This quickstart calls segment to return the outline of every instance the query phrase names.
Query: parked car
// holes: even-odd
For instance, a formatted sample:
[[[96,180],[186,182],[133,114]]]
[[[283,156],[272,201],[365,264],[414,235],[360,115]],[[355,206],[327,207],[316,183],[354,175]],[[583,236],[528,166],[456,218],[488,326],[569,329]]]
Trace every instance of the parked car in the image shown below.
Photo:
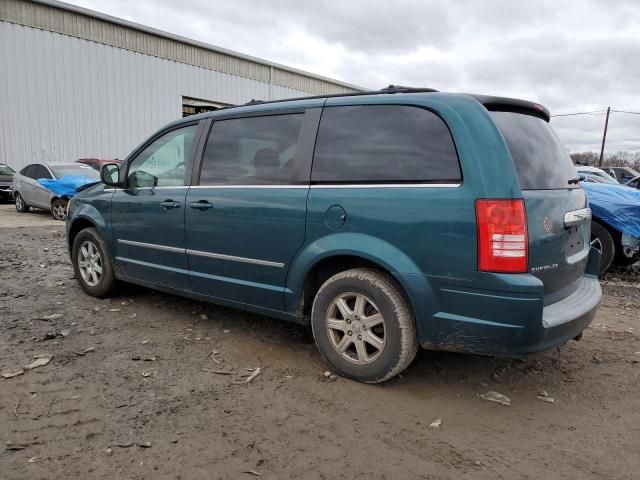
[[[625,186],[630,187],[636,189],[640,189],[640,175],[637,176],[629,180],[625,183],[624,184]]]
[[[615,177],[610,175],[600,168],[587,166],[577,166],[577,171],[579,175],[589,176],[600,180],[600,183],[619,184]]]
[[[602,183],[590,183],[584,186],[592,213],[592,219],[591,238],[599,244],[601,252],[600,273],[607,271],[611,265],[626,266],[640,260],[640,191],[625,186]]]
[[[71,199],[66,227],[71,258],[79,285],[93,297],[109,297],[118,280],[310,325],[318,348],[338,374],[364,382],[381,382],[398,374],[410,364],[419,347],[489,354],[514,355],[543,351],[578,337],[595,316],[602,294],[597,278],[599,252],[590,246],[590,212],[572,161],[549,125],[549,112],[539,104],[513,99],[392,87],[381,92],[258,103],[220,110],[173,122],[156,133],[129,156],[124,165],[106,165],[102,170],[103,183],[89,188]]]
[[[0,201],[7,201],[11,200],[12,196],[12,182],[15,171],[6,164],[0,163]]]
[[[589,172],[582,172],[578,171],[578,174],[581,178],[581,182],[595,183],[616,184],[616,182],[611,179],[606,179],[599,175],[595,175]]]
[[[110,160],[91,158],[84,158],[76,160],[77,163],[79,163],[90,166],[92,168],[98,171],[100,171],[103,166],[110,163],[120,164],[123,163],[123,160],[117,159]]]
[[[602,169],[608,174],[616,178],[619,183],[624,184],[629,181],[636,177],[640,176],[640,173],[632,168],[628,167],[606,167]]]
[[[40,179],[52,180],[60,179],[66,176],[81,176],[90,179],[99,180],[99,173],[90,167],[74,163],[35,163],[27,166],[14,175],[12,186],[16,209],[21,213],[28,212],[31,207],[49,210],[56,220],[66,220],[66,210],[68,199],[55,194],[40,183]]]

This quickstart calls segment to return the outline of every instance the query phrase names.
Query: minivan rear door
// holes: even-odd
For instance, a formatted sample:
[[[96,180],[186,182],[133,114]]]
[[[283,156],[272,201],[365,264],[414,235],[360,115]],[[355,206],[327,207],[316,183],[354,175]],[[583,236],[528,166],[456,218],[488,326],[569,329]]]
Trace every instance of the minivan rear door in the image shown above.
[[[526,209],[529,243],[529,272],[541,279],[544,285],[545,304],[552,303],[572,293],[585,270],[590,248],[590,216],[585,193],[576,181],[576,172],[570,157],[548,122],[538,116],[505,111],[492,111],[491,115],[505,138],[518,174]]]

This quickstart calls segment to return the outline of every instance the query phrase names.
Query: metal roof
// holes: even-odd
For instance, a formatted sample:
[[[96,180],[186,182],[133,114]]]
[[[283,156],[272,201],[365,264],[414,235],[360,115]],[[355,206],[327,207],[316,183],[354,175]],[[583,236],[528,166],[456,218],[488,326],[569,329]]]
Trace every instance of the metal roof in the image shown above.
[[[302,77],[314,81],[310,84],[318,94],[354,91],[363,91],[362,87],[248,55],[177,35],[85,8],[56,0],[3,0],[0,4],[0,19],[57,32],[138,51],[160,57],[239,75],[258,79],[263,81],[268,80],[287,87],[295,88],[296,77]],[[29,4],[62,11],[129,30],[146,34],[136,42],[131,39],[122,38],[121,31],[111,32],[97,32],[94,25],[77,25],[68,18],[52,18],[51,11],[28,11]],[[266,71],[256,72],[247,66],[232,68],[227,72],[224,67],[228,64],[224,57],[231,57],[243,62],[249,62],[257,66],[266,67]],[[164,45],[167,41],[193,47],[198,51],[176,52],[175,45]],[[203,59],[198,56],[199,50],[204,50],[223,56],[223,59]],[[148,45],[148,36],[155,37],[161,45],[157,46]],[[326,87],[334,86],[334,92],[330,92]],[[306,91],[313,90],[307,87]]]

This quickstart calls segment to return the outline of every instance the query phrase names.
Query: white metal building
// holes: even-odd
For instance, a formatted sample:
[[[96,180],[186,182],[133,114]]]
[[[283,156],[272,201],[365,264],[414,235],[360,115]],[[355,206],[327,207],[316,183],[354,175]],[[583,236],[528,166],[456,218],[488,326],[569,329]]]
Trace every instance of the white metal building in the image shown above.
[[[17,170],[34,161],[67,162],[82,158],[122,158],[154,131],[169,122],[184,115],[225,105],[246,103],[252,99],[276,99],[312,94],[317,95],[358,91],[359,87],[226,50],[54,0],[0,0],[0,163],[7,163]]]

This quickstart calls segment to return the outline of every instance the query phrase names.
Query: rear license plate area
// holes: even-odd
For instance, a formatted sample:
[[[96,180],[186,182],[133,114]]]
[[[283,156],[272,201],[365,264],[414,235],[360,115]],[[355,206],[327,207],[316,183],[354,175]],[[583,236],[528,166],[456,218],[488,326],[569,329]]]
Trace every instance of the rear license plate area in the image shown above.
[[[585,241],[581,232],[579,226],[574,226],[569,228],[566,232],[565,254],[568,257],[580,252],[584,249],[584,243]]]

